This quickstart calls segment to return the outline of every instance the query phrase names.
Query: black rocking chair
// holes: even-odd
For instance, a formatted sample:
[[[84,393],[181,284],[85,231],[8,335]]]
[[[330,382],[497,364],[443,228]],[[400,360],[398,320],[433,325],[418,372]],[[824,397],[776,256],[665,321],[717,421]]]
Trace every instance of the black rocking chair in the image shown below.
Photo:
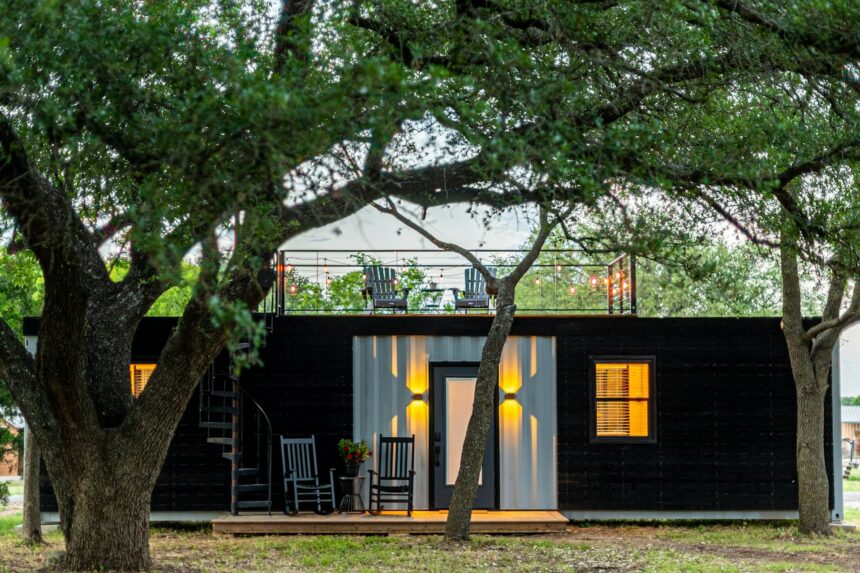
[[[413,508],[414,478],[414,450],[415,436],[410,437],[388,437],[380,436],[377,452],[378,472],[368,469],[369,479],[369,512],[378,514],[381,510],[383,502],[407,504],[407,515],[411,516]],[[375,501],[376,505],[375,513],[373,505]]]
[[[314,512],[322,515],[331,514],[335,510],[334,469],[330,470],[330,484],[319,484],[315,443],[314,435],[309,438],[289,439],[280,436],[282,462],[284,471],[283,477],[285,504],[284,513],[288,515],[296,515],[299,511],[300,503],[315,503]]]
[[[458,289],[454,288],[455,304],[455,310],[463,309],[467,313],[469,309],[489,309],[490,296],[487,292],[485,279],[478,269],[471,267],[466,269],[465,276],[465,288],[461,291]],[[493,277],[496,276],[496,267],[487,267]]]
[[[377,266],[364,266],[365,286],[361,291],[366,303],[368,294],[370,296],[373,310],[389,308],[395,311],[399,309],[406,313],[408,305],[407,300],[410,288],[399,289],[401,294],[398,294],[396,274],[393,268]]]

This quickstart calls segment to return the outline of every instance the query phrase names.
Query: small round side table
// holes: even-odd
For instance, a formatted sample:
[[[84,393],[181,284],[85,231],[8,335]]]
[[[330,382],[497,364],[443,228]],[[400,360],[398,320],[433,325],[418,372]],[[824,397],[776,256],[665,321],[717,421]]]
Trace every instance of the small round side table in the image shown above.
[[[367,476],[357,476],[353,477],[341,476],[339,478],[342,490],[344,494],[339,507],[339,513],[364,513],[365,509],[362,502],[361,493]]]

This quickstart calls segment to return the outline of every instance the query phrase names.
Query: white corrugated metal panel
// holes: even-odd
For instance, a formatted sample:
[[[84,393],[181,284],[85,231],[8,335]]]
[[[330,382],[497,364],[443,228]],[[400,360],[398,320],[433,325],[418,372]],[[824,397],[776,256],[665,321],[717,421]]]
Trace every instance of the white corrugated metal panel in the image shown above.
[[[427,395],[430,362],[479,362],[485,337],[421,336],[363,336],[354,338],[354,439],[366,439],[374,448],[378,435],[416,435],[416,470],[415,508],[429,508],[429,411]],[[499,474],[501,509],[555,509],[557,505],[556,438],[556,373],[555,340],[551,337],[510,337],[506,344],[500,369]],[[424,402],[413,402],[412,394],[424,392]],[[504,392],[516,392],[516,399],[504,402]]]

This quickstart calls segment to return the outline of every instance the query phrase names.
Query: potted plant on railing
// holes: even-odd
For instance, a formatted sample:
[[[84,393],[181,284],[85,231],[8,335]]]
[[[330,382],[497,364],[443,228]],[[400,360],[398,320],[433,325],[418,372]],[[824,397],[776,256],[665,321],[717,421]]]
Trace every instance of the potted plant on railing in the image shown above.
[[[372,452],[367,443],[363,440],[356,442],[350,439],[344,438],[339,441],[338,446],[339,453],[345,465],[346,470],[345,475],[348,477],[354,477],[358,475],[361,464],[371,456]]]

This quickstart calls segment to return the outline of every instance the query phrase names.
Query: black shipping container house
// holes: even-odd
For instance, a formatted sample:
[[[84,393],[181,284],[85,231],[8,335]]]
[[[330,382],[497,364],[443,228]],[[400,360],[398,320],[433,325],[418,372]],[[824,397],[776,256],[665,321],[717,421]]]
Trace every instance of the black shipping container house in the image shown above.
[[[796,401],[786,347],[777,318],[711,319],[652,319],[629,316],[517,316],[500,367],[498,418],[488,450],[476,506],[494,509],[553,509],[572,519],[627,518],[791,518],[797,515],[795,452]],[[479,353],[492,317],[484,315],[422,316],[363,316],[278,316],[270,319],[270,331],[261,356],[264,365],[242,372],[240,383],[245,400],[232,402],[229,379],[220,406],[214,404],[219,376],[227,376],[229,356],[218,360],[190,403],[175,435],[152,498],[153,519],[209,519],[230,509],[261,508],[270,500],[274,511],[284,508],[277,436],[316,436],[321,474],[340,467],[335,446],[340,438],[349,437],[375,443],[381,435],[415,436],[416,508],[446,508],[468,417]],[[176,319],[148,318],[141,323],[135,339],[130,381],[134,392],[142,390]],[[825,440],[833,520],[842,520],[840,481],[834,474],[834,427],[838,428],[838,358],[834,363],[832,408],[827,409]],[[249,484],[271,484],[271,495],[265,487],[231,488],[231,469],[231,464],[260,468]],[[225,459],[235,446],[225,439],[233,422],[241,425],[242,461]],[[42,510],[46,521],[56,520],[56,504],[43,471]],[[257,412],[266,412],[275,440],[270,462],[267,451],[265,418]],[[35,349],[38,322],[25,321],[28,347]],[[212,418],[220,407],[224,418]]]

